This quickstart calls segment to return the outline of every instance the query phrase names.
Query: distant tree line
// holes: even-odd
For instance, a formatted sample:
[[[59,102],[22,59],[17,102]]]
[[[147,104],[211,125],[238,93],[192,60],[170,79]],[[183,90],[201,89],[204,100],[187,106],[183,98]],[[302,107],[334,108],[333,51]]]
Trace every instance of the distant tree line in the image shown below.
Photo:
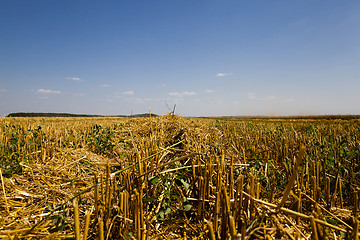
[[[360,115],[306,115],[304,116],[231,116],[211,117],[201,117],[199,118],[204,118],[230,120],[238,120],[242,119],[246,120],[267,119],[274,120],[272,119],[282,120],[280,119],[289,120],[337,120],[335,119],[343,120],[360,119]]]
[[[154,117],[159,116],[156,114],[152,114],[150,115],[149,113],[130,115],[113,115],[109,116],[101,115],[79,114],[61,113],[38,113],[30,112],[32,113],[24,112],[19,112],[17,113],[11,113],[6,116],[9,117],[151,117],[149,116]]]

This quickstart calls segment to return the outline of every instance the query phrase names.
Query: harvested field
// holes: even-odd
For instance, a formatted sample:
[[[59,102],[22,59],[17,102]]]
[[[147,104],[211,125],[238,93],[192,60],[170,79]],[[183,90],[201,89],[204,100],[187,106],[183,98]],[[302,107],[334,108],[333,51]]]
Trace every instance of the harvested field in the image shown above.
[[[124,118],[0,118],[0,165],[1,169],[0,220],[0,239],[310,239],[359,239],[360,155],[360,121],[356,119],[305,120],[233,119],[188,119],[177,116],[168,115],[159,117],[130,119]]]

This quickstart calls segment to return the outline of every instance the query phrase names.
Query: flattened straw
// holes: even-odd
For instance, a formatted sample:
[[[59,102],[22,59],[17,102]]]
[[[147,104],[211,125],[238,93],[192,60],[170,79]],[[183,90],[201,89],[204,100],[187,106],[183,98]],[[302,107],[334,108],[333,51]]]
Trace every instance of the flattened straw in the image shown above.
[[[282,215],[287,222],[292,225],[297,232],[298,233],[305,239],[306,239],[306,237],[299,229],[285,214],[282,214]]]
[[[80,192],[74,196],[67,200],[62,203],[52,210],[46,217],[39,221],[31,228],[24,234],[27,235],[30,233],[43,222],[49,218],[53,213],[65,205],[70,202],[74,199],[80,196],[85,193],[89,192],[90,190],[94,188],[100,184],[101,184],[106,180],[102,180],[102,181],[95,184]],[[183,142],[185,140],[182,140],[168,147],[141,160],[141,162],[145,161],[161,153],[166,151],[171,148]],[[138,163],[133,163],[135,164],[130,165],[111,174],[110,175],[111,177],[115,176],[120,173],[125,171],[136,166],[137,164]]]
[[[2,171],[0,167],[0,174],[2,185],[3,192],[4,196],[5,206],[6,204],[6,210],[8,214],[10,214],[8,205],[6,197],[6,193],[4,185],[4,179],[3,181]]]
[[[333,217],[333,218],[341,223],[347,227],[351,230],[353,230],[353,228],[345,222],[329,211],[325,208],[323,207],[319,204],[316,206],[318,206],[323,210]],[[309,196],[307,194],[303,193],[301,193],[314,203],[317,204],[317,202]]]
[[[177,158],[171,161],[169,161],[156,167],[157,168],[154,168],[136,177],[139,178],[140,178],[163,167],[171,164],[175,162],[183,160],[192,156],[196,154],[195,153],[192,153],[188,154],[184,156]]]
[[[279,210],[293,215],[298,216],[305,219],[310,219],[310,216],[294,211],[287,208],[281,207],[280,209],[277,205],[270,203],[257,199],[253,199],[255,202],[271,207]],[[346,230],[326,222],[319,219],[315,219],[315,222],[333,229],[340,231],[346,232]],[[248,193],[244,192],[244,193],[247,197],[251,198],[251,197]]]
[[[305,151],[305,147],[303,146],[300,147],[300,148],[298,157],[297,157],[295,165],[293,169],[293,172],[288,183],[284,192],[283,197],[278,207],[279,208],[283,207],[288,197],[293,186],[295,182],[301,161],[303,157]]]

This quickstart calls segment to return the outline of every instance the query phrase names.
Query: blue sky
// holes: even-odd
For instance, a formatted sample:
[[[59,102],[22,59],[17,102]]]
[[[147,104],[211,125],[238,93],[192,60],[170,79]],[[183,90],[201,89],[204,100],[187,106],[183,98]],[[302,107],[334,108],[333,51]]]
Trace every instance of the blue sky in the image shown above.
[[[114,1],[74,0],[0,0],[0,115],[16,112],[63,112],[112,115],[148,112],[150,107],[153,113],[166,114],[169,106],[177,105],[176,113],[185,116],[257,115],[349,114],[360,114],[360,1],[311,0],[293,1],[285,0],[267,1],[195,0]]]

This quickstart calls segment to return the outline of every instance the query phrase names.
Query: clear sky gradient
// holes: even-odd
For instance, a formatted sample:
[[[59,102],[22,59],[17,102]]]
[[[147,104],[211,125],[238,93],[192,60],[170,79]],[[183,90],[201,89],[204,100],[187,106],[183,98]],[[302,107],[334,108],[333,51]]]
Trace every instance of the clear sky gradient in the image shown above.
[[[71,0],[0,0],[0,115],[16,112],[62,112],[111,115],[116,114],[144,113],[150,111],[159,114],[165,114],[169,111],[166,105],[170,107],[176,104],[176,113],[185,116],[261,115],[348,114],[360,114],[360,1],[310,0],[243,1],[239,0],[138,0],[119,1]]]

